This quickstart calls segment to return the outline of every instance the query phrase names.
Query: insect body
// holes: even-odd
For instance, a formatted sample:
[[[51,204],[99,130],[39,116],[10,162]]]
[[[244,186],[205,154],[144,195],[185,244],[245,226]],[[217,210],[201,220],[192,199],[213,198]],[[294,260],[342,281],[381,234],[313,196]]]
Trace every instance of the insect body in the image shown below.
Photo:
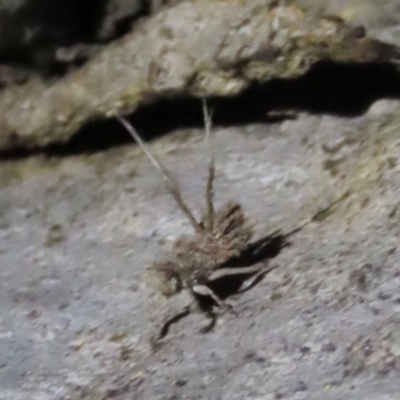
[[[188,290],[197,303],[206,311],[211,318],[211,322],[206,331],[215,325],[216,315],[213,311],[213,306],[217,306],[223,309],[232,309],[225,303],[224,298],[233,293],[250,287],[273,267],[258,262],[267,257],[272,245],[282,247],[282,235],[272,235],[255,243],[250,243],[254,231],[246,218],[240,204],[234,201],[227,201],[219,210],[214,210],[213,199],[213,185],[215,173],[214,163],[210,143],[211,120],[208,114],[205,102],[203,107],[206,135],[211,155],[205,196],[208,210],[200,221],[196,219],[182,198],[179,188],[163,165],[152,155],[137,133],[127,120],[121,117],[117,117],[139,144],[152,162],[162,174],[170,192],[181,210],[185,215],[195,231],[193,235],[180,237],[175,243],[173,250],[166,256],[164,260],[156,263],[150,268],[161,280],[160,290],[167,296]],[[169,326],[192,311],[191,306],[184,306],[182,311],[165,322],[157,339],[160,339],[168,333]]]
[[[160,273],[164,274],[167,280],[179,278],[177,287],[186,287],[195,293],[202,294],[206,293],[216,300],[216,295],[211,293],[207,288],[207,284],[211,281],[215,280],[227,273],[227,267],[231,259],[238,258],[247,247],[252,234],[252,229],[247,223],[240,205],[234,202],[227,202],[216,214],[213,229],[205,228],[191,237],[183,237],[176,242],[174,253],[169,257],[167,261],[159,263],[154,266]],[[217,300],[218,304],[221,305],[221,301]]]

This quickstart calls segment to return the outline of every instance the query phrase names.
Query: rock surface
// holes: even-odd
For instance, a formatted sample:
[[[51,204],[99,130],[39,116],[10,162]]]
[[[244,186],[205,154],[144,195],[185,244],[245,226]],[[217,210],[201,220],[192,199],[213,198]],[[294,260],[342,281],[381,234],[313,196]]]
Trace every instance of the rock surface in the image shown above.
[[[363,25],[373,37],[395,44],[400,43],[400,32],[399,28],[400,16],[400,2],[389,0],[385,0],[377,2],[373,0],[328,0],[324,1],[318,0],[299,0],[298,3],[307,8],[314,9],[321,13],[326,14],[337,15],[344,19],[349,23],[357,25]]]
[[[143,280],[145,268],[161,256],[166,243],[191,229],[160,182],[158,174],[135,146],[127,146],[90,156],[72,156],[60,159],[34,158],[3,163],[1,170],[0,263],[1,267],[1,399],[164,399],[168,398],[211,399],[305,398],[310,399],[391,399],[399,390],[399,273],[398,224],[400,185],[399,174],[398,101],[378,101],[365,116],[350,119],[325,116],[299,115],[298,119],[271,126],[251,124],[241,128],[216,128],[214,141],[217,163],[217,205],[229,196],[241,202],[261,237],[277,228],[288,231],[337,199],[336,207],[290,239],[292,244],[271,261],[279,266],[251,291],[230,300],[240,316],[223,315],[214,331],[204,336],[197,331],[205,323],[202,315],[192,315],[173,327],[162,349],[152,354],[149,339],[154,333],[149,324],[146,304],[150,289]],[[151,144],[152,151],[161,153],[178,178],[185,197],[197,213],[202,209],[206,170],[202,130],[178,131]]]
[[[216,204],[230,198],[239,201],[254,224],[257,238],[279,229],[286,233],[316,214],[315,220],[289,239],[291,244],[270,261],[279,266],[249,291],[228,299],[239,315],[223,314],[214,330],[205,336],[197,332],[205,323],[203,314],[194,314],[174,325],[161,348],[153,353],[149,341],[154,332],[149,320],[149,313],[162,317],[159,310],[149,309],[148,300],[152,290],[144,279],[145,268],[161,258],[173,239],[192,230],[162,184],[159,175],[137,147],[131,144],[88,154],[66,154],[54,157],[38,155],[0,162],[0,400],[137,400],[194,399],[385,400],[396,399],[400,390],[400,252],[399,248],[400,182],[400,96],[383,88],[395,86],[396,79],[385,81],[385,71],[375,75],[358,68],[347,76],[344,71],[328,76],[326,69],[319,70],[323,81],[296,80],[290,99],[281,99],[280,108],[292,110],[299,101],[307,112],[278,116],[274,123],[261,122],[247,109],[247,119],[228,127],[216,126],[212,134],[217,167]],[[177,129],[148,143],[154,153],[159,154],[176,177],[186,199],[198,216],[204,209],[204,190],[208,159],[202,127]],[[176,126],[187,118],[177,101],[163,103],[169,114],[178,113]],[[148,117],[168,123],[150,106]],[[238,114],[238,109],[228,102],[226,114]],[[246,104],[250,109],[258,98]]]
[[[32,79],[24,85],[8,87],[0,92],[0,149],[7,150],[17,147],[39,147],[55,142],[65,142],[86,123],[98,119],[110,117],[120,112],[132,112],[142,105],[162,99],[180,96],[226,97],[238,94],[256,82],[265,82],[275,78],[294,78],[303,74],[319,61],[327,59],[340,62],[361,63],[387,61],[396,56],[397,51],[364,36],[363,30],[349,28],[337,19],[320,17],[311,13],[306,13],[297,6],[257,0],[245,2],[207,1],[184,2],[161,12],[140,24],[128,35],[114,43],[80,69],[53,83],[44,82],[39,79]],[[186,34],[189,29],[194,32],[190,35]]]

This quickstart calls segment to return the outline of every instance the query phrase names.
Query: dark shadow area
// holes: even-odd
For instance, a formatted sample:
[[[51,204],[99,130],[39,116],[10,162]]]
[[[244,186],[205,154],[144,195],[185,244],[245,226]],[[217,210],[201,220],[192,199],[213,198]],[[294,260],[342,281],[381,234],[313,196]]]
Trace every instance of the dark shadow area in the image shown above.
[[[268,261],[278,256],[281,251],[290,244],[287,240],[289,236],[277,232],[275,232],[255,242],[251,243],[247,249],[238,257],[230,260],[225,264],[220,266],[220,268],[238,268],[249,267],[263,261],[265,265],[265,274],[271,270],[267,265]],[[245,281],[256,274],[253,272],[242,274],[223,277],[207,284],[215,294],[216,293],[222,300],[238,292]],[[208,299],[203,299],[207,302],[201,305],[206,309],[211,305]],[[263,279],[264,274],[261,274],[259,279]],[[254,287],[253,283],[250,287]]]
[[[15,11],[2,10],[2,24],[1,29],[3,46],[9,44],[2,48],[0,54],[0,63],[11,64],[33,67],[37,69],[50,68],[53,61],[51,57],[53,52],[56,47],[96,41],[96,33],[100,26],[107,6],[107,0],[56,0],[38,0],[34,2],[26,2]],[[24,40],[25,31],[31,29],[31,36]]]
[[[147,4],[144,0],[129,9],[126,5],[108,0],[37,0],[23,2],[15,7],[5,6],[1,13],[2,18],[0,28],[1,39],[0,56],[0,63],[11,66],[24,68],[28,71],[35,72],[45,78],[61,77],[73,69],[77,68],[90,59],[90,54],[83,52],[73,60],[58,60],[55,51],[61,47],[69,49],[84,44],[89,46],[109,43],[125,35],[131,30],[134,23],[149,14]]]
[[[207,99],[212,115],[214,126],[234,126],[258,123],[276,123],[288,118],[293,118],[293,113],[304,112],[315,114],[328,114],[351,118],[364,114],[374,102],[380,99],[400,99],[400,73],[395,65],[381,64],[343,64],[327,61],[316,64],[308,73],[294,79],[275,79],[263,84],[255,84],[241,94],[231,98],[216,97]],[[25,149],[23,145],[15,146],[13,150],[0,153],[0,159],[16,159],[38,153],[56,157],[95,152],[133,142],[131,137],[115,119],[106,119],[88,123],[81,129],[66,143],[52,144],[43,148]],[[177,129],[203,127],[201,100],[196,98],[181,97],[170,99],[163,99],[151,104],[140,107],[137,111],[129,116],[131,122],[146,141]]]

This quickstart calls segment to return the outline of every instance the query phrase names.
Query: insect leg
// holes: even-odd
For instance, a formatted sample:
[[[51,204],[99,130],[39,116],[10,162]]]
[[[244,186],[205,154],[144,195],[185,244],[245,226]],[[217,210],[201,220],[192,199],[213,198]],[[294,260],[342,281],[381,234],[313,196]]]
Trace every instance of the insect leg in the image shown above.
[[[204,334],[209,332],[215,327],[217,320],[217,314],[212,311],[211,311],[207,313],[207,317],[209,317],[209,323],[199,330],[199,332]]]
[[[249,290],[257,284],[264,276],[265,275],[277,267],[277,265],[273,265],[266,268],[262,269],[245,281],[241,287],[238,291],[238,293],[242,293],[247,291]]]
[[[154,341],[158,341],[165,337],[168,333],[169,329],[173,324],[178,322],[182,319],[187,316],[191,313],[191,310],[189,306],[185,306],[181,312],[175,315],[166,321],[162,327],[159,336]]]
[[[234,312],[233,307],[225,302],[219,297],[215,294],[215,292],[205,285],[197,285],[193,286],[192,290],[195,294],[203,296],[207,296],[211,298],[221,309],[226,310],[230,310],[228,311]]]

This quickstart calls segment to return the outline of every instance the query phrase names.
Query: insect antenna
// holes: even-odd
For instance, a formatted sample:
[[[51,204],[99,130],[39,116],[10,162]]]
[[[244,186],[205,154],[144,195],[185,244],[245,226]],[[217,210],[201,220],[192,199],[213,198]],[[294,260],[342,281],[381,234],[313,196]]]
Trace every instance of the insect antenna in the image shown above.
[[[116,118],[125,128],[137,143],[151,162],[156,168],[160,173],[170,193],[173,197],[177,204],[180,209],[189,221],[192,226],[196,232],[203,232],[204,230],[200,223],[196,219],[184,201],[181,194],[179,187],[176,183],[172,178],[170,173],[154,155],[150,151],[148,147],[141,138],[137,131],[130,123],[127,119],[117,114]]]
[[[214,156],[211,141],[212,115],[208,111],[206,100],[203,99],[202,105],[204,121],[205,135],[206,144],[208,149],[209,157],[208,176],[207,178],[206,191],[205,195],[206,199],[207,210],[205,219],[204,223],[205,229],[211,232],[213,231],[215,215],[215,212],[213,203],[214,193],[213,186],[215,178],[215,167]]]

